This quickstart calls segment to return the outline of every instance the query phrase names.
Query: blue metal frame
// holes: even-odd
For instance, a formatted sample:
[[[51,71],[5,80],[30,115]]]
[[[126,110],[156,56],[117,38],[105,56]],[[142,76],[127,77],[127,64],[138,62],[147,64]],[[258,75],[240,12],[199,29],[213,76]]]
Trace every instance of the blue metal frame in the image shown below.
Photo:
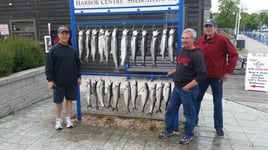
[[[183,28],[184,14],[184,0],[179,0],[179,5],[178,10],[171,9],[154,11],[141,11],[138,7],[136,12],[130,11],[132,12],[112,12],[109,10],[106,11],[108,12],[92,13],[83,13],[83,11],[79,13],[75,13],[75,11],[80,10],[84,10],[97,9],[99,8],[75,9],[74,6],[74,0],[70,0],[70,15],[71,27],[72,35],[76,35],[76,26],[84,26],[89,25],[93,26],[96,25],[116,25],[137,24],[163,24],[167,23],[174,24],[178,24],[177,35],[178,35],[177,42],[178,46],[177,53],[179,52],[181,45],[181,39],[180,37],[182,33]],[[179,15],[177,20],[161,20],[141,21],[137,21],[115,22],[76,22],[75,16],[106,15],[116,15],[120,14],[121,15],[130,14],[163,13],[171,13],[176,11]],[[153,74],[121,74],[103,73],[99,73],[81,72],[82,75],[88,75],[109,76],[123,76],[127,78],[128,79],[130,79],[130,77],[142,77],[151,78],[151,80],[153,80],[159,78],[170,78],[165,75]],[[80,122],[81,120],[81,108],[80,93],[80,89],[78,85],[77,90],[77,118]],[[74,48],[76,49],[77,47],[77,38],[76,36],[72,36],[72,43]],[[157,7],[161,6],[166,7],[167,5],[159,5],[157,6],[149,6],[152,7]],[[178,121],[175,121],[174,127],[178,126]],[[130,65],[126,65],[126,70],[128,70],[129,66]],[[131,7],[121,7],[124,8],[133,8]],[[139,8],[143,8],[147,6],[142,6]],[[176,5],[168,5],[170,6],[178,6]],[[112,8],[107,8],[107,9],[111,9],[112,11]]]

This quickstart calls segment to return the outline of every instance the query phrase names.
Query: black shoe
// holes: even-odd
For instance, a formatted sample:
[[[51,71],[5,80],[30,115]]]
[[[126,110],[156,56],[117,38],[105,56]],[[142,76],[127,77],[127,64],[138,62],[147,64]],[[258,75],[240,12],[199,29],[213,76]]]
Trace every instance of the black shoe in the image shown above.
[[[184,136],[180,139],[179,143],[185,145],[185,144],[189,144],[191,140],[192,142],[193,138],[194,137],[190,137]]]
[[[224,136],[224,132],[223,129],[216,129],[216,132],[218,136]]]
[[[169,133],[165,131],[164,131],[160,133],[158,137],[161,139],[167,138],[173,135],[173,133]]]

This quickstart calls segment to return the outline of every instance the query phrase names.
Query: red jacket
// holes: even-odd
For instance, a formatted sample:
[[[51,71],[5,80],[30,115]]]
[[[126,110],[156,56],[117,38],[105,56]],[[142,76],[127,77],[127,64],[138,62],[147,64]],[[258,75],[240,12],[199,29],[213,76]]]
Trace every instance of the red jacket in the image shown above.
[[[206,36],[203,36],[197,41],[196,46],[201,48],[204,56],[209,78],[218,78],[223,77],[224,73],[232,74],[235,68],[238,58],[238,53],[236,49],[227,37],[215,33],[214,37],[208,41],[206,41]]]

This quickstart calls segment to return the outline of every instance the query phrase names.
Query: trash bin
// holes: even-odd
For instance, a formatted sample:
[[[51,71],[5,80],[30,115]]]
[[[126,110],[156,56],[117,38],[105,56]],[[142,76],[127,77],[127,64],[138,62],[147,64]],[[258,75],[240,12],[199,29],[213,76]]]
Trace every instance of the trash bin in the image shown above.
[[[241,50],[243,48],[245,48],[245,40],[237,40],[237,42],[236,47],[240,49]]]

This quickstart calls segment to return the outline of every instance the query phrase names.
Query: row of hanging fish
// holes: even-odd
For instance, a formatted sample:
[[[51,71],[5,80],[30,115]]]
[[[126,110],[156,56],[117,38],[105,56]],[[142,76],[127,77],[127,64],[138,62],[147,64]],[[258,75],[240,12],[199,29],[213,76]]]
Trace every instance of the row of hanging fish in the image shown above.
[[[138,112],[147,113],[151,115],[155,112],[156,113],[162,113],[164,108],[166,108],[171,92],[171,83],[169,82],[165,83],[161,82],[146,82],[142,83],[141,87],[142,88],[138,89],[138,84],[137,80],[121,82],[117,81],[113,82],[114,81],[96,80],[97,79],[92,80],[88,79],[86,85],[86,93],[87,109],[94,108],[99,111],[103,111],[109,109],[113,111],[117,111],[118,112],[121,107],[118,106],[119,103],[123,103],[123,109],[129,113],[134,112]]]
[[[112,32],[107,29],[105,30],[101,28],[99,30],[95,29],[80,30],[78,34],[78,42],[79,56],[82,63],[88,63],[90,59],[93,62],[97,62],[96,57],[98,53],[99,57],[99,62],[108,64],[110,56],[111,54],[116,70],[121,66],[125,66],[129,50],[131,56],[129,56],[131,61],[131,65],[137,65],[136,60],[138,51],[140,51],[141,57],[141,65],[145,66],[146,55],[148,47],[148,33],[146,30],[142,30],[141,33],[138,30],[133,30],[131,37],[129,42],[130,31],[127,29],[123,29],[122,36],[119,42],[119,37],[118,28],[114,28]],[[155,67],[156,65],[156,59],[158,54],[161,55],[162,60],[166,60],[166,51],[168,51],[168,55],[170,63],[174,63],[175,39],[175,29],[171,28],[170,30],[164,28],[161,35],[161,39],[159,39],[160,32],[157,30],[153,30],[151,39],[150,48],[149,52],[150,52],[152,62],[152,66]],[[141,40],[140,38],[139,33],[141,36]]]

